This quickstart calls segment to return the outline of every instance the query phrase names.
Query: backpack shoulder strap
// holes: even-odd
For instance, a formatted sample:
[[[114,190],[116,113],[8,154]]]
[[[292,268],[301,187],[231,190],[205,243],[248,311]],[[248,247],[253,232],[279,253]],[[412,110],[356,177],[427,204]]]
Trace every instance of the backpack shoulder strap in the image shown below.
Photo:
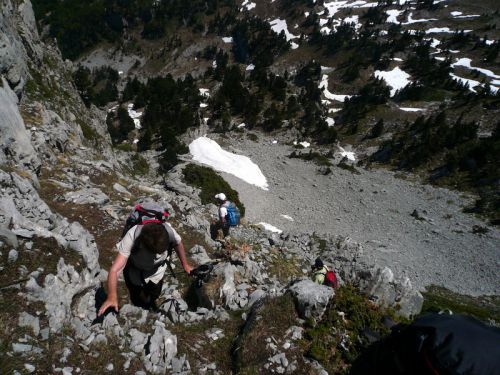
[[[169,257],[171,253],[176,244],[175,241],[175,236],[172,228],[169,224],[165,223],[163,223],[163,225],[167,232],[169,237],[169,247],[168,251],[169,255]]]

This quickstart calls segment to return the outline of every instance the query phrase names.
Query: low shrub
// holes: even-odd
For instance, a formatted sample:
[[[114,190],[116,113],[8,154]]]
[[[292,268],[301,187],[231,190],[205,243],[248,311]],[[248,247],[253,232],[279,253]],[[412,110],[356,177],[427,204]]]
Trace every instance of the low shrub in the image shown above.
[[[390,331],[383,325],[383,317],[389,315],[392,319],[396,319],[393,311],[384,309],[376,306],[365,296],[361,294],[352,285],[345,285],[336,290],[336,295],[329,305],[322,319],[317,324],[306,329],[306,343],[308,347],[308,355],[320,362],[329,373],[347,373],[350,365],[369,343],[364,334],[367,330],[382,335],[386,334]]]
[[[183,170],[184,178],[185,182],[201,189],[200,198],[203,204],[213,203],[217,204],[218,203],[214,197],[218,193],[223,192],[229,201],[234,202],[239,209],[242,217],[244,216],[245,210],[244,204],[240,202],[238,192],[231,188],[229,184],[211,168],[206,167],[193,164],[188,164]]]

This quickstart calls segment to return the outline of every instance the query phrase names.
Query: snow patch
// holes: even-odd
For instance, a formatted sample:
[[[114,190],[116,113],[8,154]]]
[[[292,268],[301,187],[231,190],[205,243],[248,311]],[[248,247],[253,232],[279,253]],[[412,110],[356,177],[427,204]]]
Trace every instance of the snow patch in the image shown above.
[[[425,110],[424,108],[408,107],[399,107],[400,110],[407,112],[416,112]]]
[[[233,38],[231,37],[223,37],[222,39],[224,43],[231,43],[233,42]]]
[[[133,109],[133,103],[129,103],[127,107],[128,114],[132,119],[134,123],[135,128],[137,129],[141,129],[142,125],[141,127],[140,117],[142,116],[142,112],[138,112]]]
[[[446,27],[442,27],[440,28],[432,28],[425,31],[427,33],[425,34],[438,33],[453,33],[455,32],[449,29],[451,28]],[[472,30],[463,30],[464,33],[468,33],[473,31]]]
[[[241,11],[242,10],[244,9],[242,8],[247,8],[245,9],[250,10],[256,7],[256,3],[250,2],[249,0],[245,0],[242,5]]]
[[[378,70],[374,72],[375,77],[379,78],[384,79],[391,88],[391,97],[395,95],[396,91],[403,88],[412,82],[409,79],[410,75],[402,70],[398,67],[397,67],[390,71],[380,71]]]
[[[306,141],[298,142],[299,141],[295,141],[294,140],[293,145],[297,146],[295,145],[301,145],[302,147],[306,148],[310,147],[310,143]]]
[[[264,190],[268,190],[268,184],[266,178],[261,171],[259,167],[246,156],[234,154],[224,150],[213,140],[206,137],[201,137],[192,141],[189,146],[190,152],[194,160],[210,166],[216,170],[231,174],[250,184],[260,187]]]
[[[281,234],[283,231],[276,227],[270,224],[263,222],[259,222],[258,224],[262,226],[265,230]]]
[[[280,215],[280,216],[292,222],[295,220],[291,217],[291,216],[283,214]]]
[[[200,95],[205,98],[208,98],[210,96],[209,91],[209,89],[201,88],[199,90]]]
[[[461,77],[456,75],[452,73],[450,73],[450,75],[452,78],[453,79],[460,82],[464,84],[468,84],[469,90],[473,92],[477,92],[476,91],[474,88],[478,86],[482,86],[480,82],[474,80]]]
[[[417,23],[427,22],[431,21],[435,21],[438,19],[413,19],[412,16],[414,14],[410,13],[408,16],[408,20],[405,22],[401,24],[406,25]]]
[[[355,161],[355,153],[351,151],[346,151],[343,147],[339,146],[337,146],[342,157],[347,157],[348,160]]]
[[[493,71],[486,69],[481,68],[472,66],[471,64],[472,60],[469,58],[460,58],[454,63],[449,65],[452,67],[459,66],[465,67],[472,70],[476,70],[491,78],[500,78],[500,75],[496,75]]]
[[[393,23],[398,24],[400,23],[397,19],[398,16],[404,12],[401,10],[393,9],[395,10],[387,10],[386,13],[388,16],[387,20],[385,21],[388,23]]]
[[[282,30],[283,31],[285,35],[287,42],[298,37],[294,35],[289,32],[288,29],[287,25],[286,20],[276,19],[274,20],[269,22],[271,26],[271,28],[275,33],[280,34]]]
[[[325,97],[330,100],[335,100],[340,102],[344,102],[345,98],[349,98],[353,96],[351,95],[346,95],[332,94],[328,89],[328,74],[327,76],[326,74],[322,76],[322,80],[318,86],[320,90],[322,90]]]

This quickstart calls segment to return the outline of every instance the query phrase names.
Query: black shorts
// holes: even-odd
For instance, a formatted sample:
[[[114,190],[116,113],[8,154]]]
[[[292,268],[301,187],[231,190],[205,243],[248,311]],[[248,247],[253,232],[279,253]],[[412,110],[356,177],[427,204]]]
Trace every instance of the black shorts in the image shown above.
[[[156,284],[150,281],[142,286],[137,285],[132,282],[129,274],[130,272],[130,267],[128,264],[123,271],[125,282],[129,292],[131,302],[135,305],[143,308],[148,309],[156,307],[155,300],[160,296],[162,289],[163,284],[163,280]]]

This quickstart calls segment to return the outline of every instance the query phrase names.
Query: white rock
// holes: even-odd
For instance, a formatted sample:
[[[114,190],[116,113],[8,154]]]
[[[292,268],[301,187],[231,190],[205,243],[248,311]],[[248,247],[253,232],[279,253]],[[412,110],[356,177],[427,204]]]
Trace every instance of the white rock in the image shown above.
[[[18,251],[14,250],[16,249],[11,249],[8,254],[8,261],[9,263],[13,263],[17,261],[18,257]]]

